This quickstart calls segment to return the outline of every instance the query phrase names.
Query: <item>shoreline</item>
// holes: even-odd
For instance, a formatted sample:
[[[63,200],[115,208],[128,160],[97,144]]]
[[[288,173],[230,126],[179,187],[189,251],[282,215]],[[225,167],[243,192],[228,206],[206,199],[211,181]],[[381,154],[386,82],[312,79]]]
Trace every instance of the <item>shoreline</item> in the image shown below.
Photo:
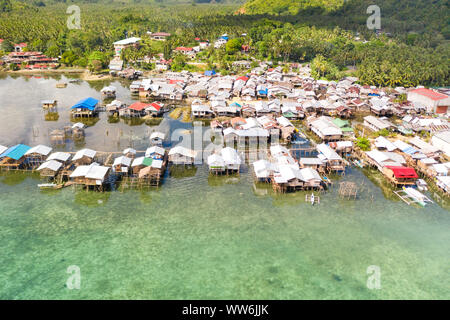
[[[33,75],[38,74],[38,75],[53,74],[65,74],[80,75],[80,79],[86,81],[95,81],[108,80],[112,80],[115,78],[109,74],[105,75],[105,74],[96,75],[92,74],[86,69],[47,69],[45,70],[21,70],[13,71],[9,70],[1,71],[7,74],[29,75]]]

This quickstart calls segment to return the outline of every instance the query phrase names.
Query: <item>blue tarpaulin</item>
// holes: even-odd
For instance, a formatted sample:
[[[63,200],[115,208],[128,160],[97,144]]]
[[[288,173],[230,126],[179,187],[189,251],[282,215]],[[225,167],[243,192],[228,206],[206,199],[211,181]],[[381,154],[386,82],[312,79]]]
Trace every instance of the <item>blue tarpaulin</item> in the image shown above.
[[[212,76],[216,74],[216,71],[214,70],[209,70],[205,71],[204,75],[207,76]]]
[[[89,109],[90,111],[94,111],[96,106],[97,105],[99,101],[97,99],[91,98],[87,98],[85,99],[78,102],[78,103],[71,107],[71,109],[79,109],[77,108],[85,109]]]
[[[0,159],[1,158],[7,157],[15,160],[18,160],[24,156],[27,151],[31,149],[31,147],[22,144],[18,144],[8,149],[3,153],[0,155]]]

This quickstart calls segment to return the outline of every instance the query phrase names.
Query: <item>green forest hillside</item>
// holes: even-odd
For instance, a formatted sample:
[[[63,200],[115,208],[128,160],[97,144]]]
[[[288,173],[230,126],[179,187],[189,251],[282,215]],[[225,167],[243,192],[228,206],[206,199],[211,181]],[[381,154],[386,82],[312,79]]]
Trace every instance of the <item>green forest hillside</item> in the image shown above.
[[[335,10],[343,6],[346,0],[249,0],[243,7],[242,13],[253,14],[298,14],[300,10],[304,10],[310,8],[318,8],[323,9],[326,11],[330,11]]]

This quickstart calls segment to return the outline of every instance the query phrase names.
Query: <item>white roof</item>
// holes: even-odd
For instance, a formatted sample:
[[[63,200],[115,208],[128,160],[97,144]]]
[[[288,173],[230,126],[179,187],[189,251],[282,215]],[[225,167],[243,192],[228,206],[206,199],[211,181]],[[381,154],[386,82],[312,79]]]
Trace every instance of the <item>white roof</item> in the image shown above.
[[[290,154],[289,150],[285,147],[280,145],[273,145],[271,146],[270,147],[270,151],[271,155],[276,157],[277,156],[284,154],[290,155],[288,154]]]
[[[4,146],[0,145],[0,154],[4,153],[8,148]]]
[[[448,188],[450,188],[450,176],[437,176],[436,179],[443,184]]]
[[[436,135],[432,136],[440,139],[444,141],[449,144],[450,144],[450,131],[443,131],[445,132],[441,132],[434,134]]]
[[[337,141],[336,144],[338,148],[341,148],[352,147],[353,145],[352,141]]]
[[[235,149],[228,147],[221,149],[221,155],[225,163],[225,164],[229,165],[230,164],[235,164],[240,165],[242,162],[240,157],[238,153]]]
[[[126,166],[130,166],[132,159],[125,156],[120,156],[114,160],[113,166],[123,165]]]
[[[303,181],[318,180],[322,180],[320,176],[317,171],[311,168],[304,168],[299,171],[298,177]]]
[[[417,136],[413,138],[409,140],[410,141],[408,142],[417,147],[426,153],[432,153],[440,151],[438,150],[440,149],[422,140],[418,137]]]
[[[85,128],[86,126],[85,124],[78,122],[79,123],[75,123],[72,127],[72,129],[78,128],[81,129]]]
[[[26,152],[25,155],[34,154],[32,153],[40,154],[45,156],[49,155],[52,150],[52,148],[47,146],[42,145],[38,145],[38,146],[33,147]]]
[[[279,165],[278,168],[278,172],[274,174],[274,178],[277,183],[286,183],[291,180],[297,178],[299,178],[299,170],[296,169],[289,165]]]
[[[163,140],[164,140],[165,136],[165,134],[161,132],[153,132],[150,137],[150,139],[154,139],[157,138]]]
[[[88,179],[92,179],[99,180],[103,181],[110,168],[108,167],[101,166],[97,165],[99,166],[91,166],[87,173],[85,177]]]
[[[205,105],[192,105],[191,107],[191,111],[194,112],[212,112],[212,111],[209,106]]]
[[[44,162],[42,165],[41,164],[37,170],[38,171],[45,169],[49,169],[53,171],[57,171],[61,168],[62,164],[62,163],[59,162],[54,160]]]
[[[389,159],[389,157],[383,153],[377,150],[367,151],[366,153],[370,158],[374,160],[378,163],[380,164],[385,161]]]
[[[293,125],[288,119],[283,116],[276,118],[277,122],[283,127],[293,126]]]
[[[88,173],[91,167],[99,166],[99,164],[97,163],[92,163],[91,165],[85,166],[79,166],[74,170],[70,176],[70,178],[83,177],[85,177],[87,173]]]
[[[89,149],[81,149],[83,150],[79,150],[75,155],[72,160],[75,161],[80,159],[86,156],[86,157],[90,158],[94,158],[96,154],[96,151]]]
[[[65,162],[69,160],[71,156],[70,153],[62,152],[54,152],[47,158],[47,162],[49,160],[56,160],[60,161]]]
[[[342,159],[332,148],[327,145],[323,143],[318,145],[317,146],[317,150],[326,157],[327,160],[342,160]]]
[[[146,151],[145,155],[146,157],[150,157],[151,155],[157,153],[155,154],[164,155],[165,153],[165,149],[161,147],[157,146],[153,146],[149,148]]]
[[[123,153],[124,154],[129,154],[127,153],[136,154],[137,151],[135,149],[131,148],[128,148],[124,150]]]
[[[116,45],[124,45],[133,44],[141,40],[141,38],[136,37],[133,37],[129,38],[114,42],[113,44]]]
[[[433,164],[433,168],[435,169],[438,174],[443,175],[447,175],[449,170],[445,164],[437,163],[439,164]]]
[[[386,129],[390,127],[391,125],[373,116],[367,116],[363,118],[366,121],[370,124],[374,126],[378,129]]]
[[[275,165],[270,162],[266,160],[258,160],[253,163],[254,170],[255,174],[258,178],[268,178],[272,172],[276,169],[276,165]]]
[[[209,156],[208,157],[207,162],[209,166],[213,166],[224,167],[225,165],[224,159],[223,159],[221,155],[217,154],[213,154]]]
[[[397,146],[396,146],[391,142],[389,140],[382,136],[379,136],[379,137],[375,139],[375,146],[378,148],[384,148],[388,150],[389,151],[393,151],[397,149]]]
[[[142,165],[145,158],[146,157],[138,157],[140,158],[135,158],[133,161],[131,166],[133,167]]]
[[[342,135],[342,130],[332,123],[332,121],[324,117],[321,117],[311,123],[311,127],[314,128],[319,131],[325,136],[330,135]]]
[[[308,165],[322,165],[323,163],[323,161],[319,158],[301,158],[300,161],[301,164]]]
[[[182,146],[176,146],[169,151],[169,155],[180,154],[187,157],[195,158],[195,157],[197,153],[193,150],[186,148]]]
[[[116,92],[117,88],[116,90],[116,87],[112,86],[107,86],[101,89],[102,94],[104,92]]]
[[[155,168],[160,169],[161,168],[163,164],[163,160],[157,160],[153,159],[151,165],[152,168]]]

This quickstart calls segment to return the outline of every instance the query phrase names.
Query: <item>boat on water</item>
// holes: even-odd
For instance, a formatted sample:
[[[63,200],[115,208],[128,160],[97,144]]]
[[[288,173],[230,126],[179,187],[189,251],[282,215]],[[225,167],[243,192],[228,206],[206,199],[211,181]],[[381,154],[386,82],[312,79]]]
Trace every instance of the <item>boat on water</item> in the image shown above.
[[[67,87],[67,83],[65,82],[60,82],[56,84],[56,88],[65,88]]]
[[[421,179],[419,179],[416,181],[416,185],[419,191],[426,191],[428,190],[428,186],[425,180]]]
[[[422,206],[425,206],[427,202],[432,202],[430,199],[417,190],[411,187],[403,187],[403,190],[406,194],[410,198],[416,203]]]
[[[362,161],[357,160],[354,160],[353,162],[357,167],[362,168],[363,168],[363,166],[361,162]]]

